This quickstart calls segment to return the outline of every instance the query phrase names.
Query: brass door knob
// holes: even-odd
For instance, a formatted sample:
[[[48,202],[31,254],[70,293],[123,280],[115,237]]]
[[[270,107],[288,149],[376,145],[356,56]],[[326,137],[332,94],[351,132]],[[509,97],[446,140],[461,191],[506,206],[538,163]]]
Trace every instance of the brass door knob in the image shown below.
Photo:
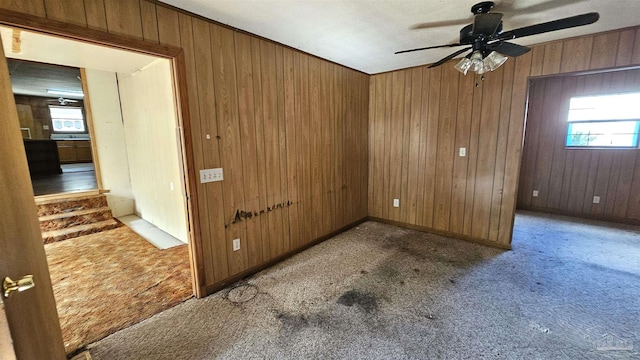
[[[6,277],[3,282],[4,296],[7,299],[11,293],[15,291],[21,292],[33,288],[35,285],[33,278],[33,275],[26,275],[20,279],[16,281],[11,280],[9,277]]]

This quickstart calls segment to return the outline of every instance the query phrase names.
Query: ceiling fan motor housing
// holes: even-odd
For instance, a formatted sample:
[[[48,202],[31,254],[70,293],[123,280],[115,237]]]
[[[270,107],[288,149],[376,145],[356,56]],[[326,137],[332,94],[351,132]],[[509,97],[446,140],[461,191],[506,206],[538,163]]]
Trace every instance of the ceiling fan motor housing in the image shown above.
[[[495,5],[496,4],[492,1],[486,1],[478,3],[472,6],[471,11],[474,14],[488,13]]]
[[[468,45],[469,44],[473,44],[476,37],[473,36],[473,24],[469,24],[461,29],[460,32],[460,44]],[[500,34],[502,32],[503,26],[502,22],[501,22],[498,27],[495,33],[496,36]]]

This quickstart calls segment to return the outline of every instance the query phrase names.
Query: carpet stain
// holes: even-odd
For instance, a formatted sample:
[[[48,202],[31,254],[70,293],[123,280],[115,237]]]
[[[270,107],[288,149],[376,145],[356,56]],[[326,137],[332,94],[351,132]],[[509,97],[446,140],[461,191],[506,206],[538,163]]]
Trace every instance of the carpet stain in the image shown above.
[[[377,298],[373,294],[369,293],[362,292],[357,290],[349,290],[342,295],[337,301],[337,303],[348,307],[352,307],[353,305],[357,305],[363,310],[367,313],[371,313],[377,311],[378,305]]]
[[[230,289],[227,295],[227,298],[230,302],[238,304],[247,302],[253,299],[257,295],[258,291],[257,287],[253,285],[249,284],[241,284]]]
[[[309,320],[304,314],[300,315],[295,315],[283,312],[277,312],[276,318],[281,322],[282,326],[282,330],[288,333],[296,333],[309,326]]]

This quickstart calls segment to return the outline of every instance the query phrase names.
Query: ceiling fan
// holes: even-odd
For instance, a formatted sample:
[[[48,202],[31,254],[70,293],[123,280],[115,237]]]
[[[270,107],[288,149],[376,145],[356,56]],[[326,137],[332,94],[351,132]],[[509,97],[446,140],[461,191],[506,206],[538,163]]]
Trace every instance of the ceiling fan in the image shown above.
[[[47,101],[50,102],[56,102],[63,106],[68,104],[78,102],[77,100],[69,99],[63,97],[59,97],[56,99],[51,99]]]
[[[473,22],[460,30],[460,39],[459,43],[425,47],[399,51],[394,54],[398,54],[438,48],[467,46],[457,51],[429,66],[431,68],[439,66],[468,50],[472,51],[458,63],[455,68],[465,74],[470,70],[479,74],[494,70],[500,66],[507,60],[507,56],[516,57],[524,54],[532,49],[528,47],[509,42],[507,40],[591,24],[599,20],[599,13],[592,12],[506,31],[502,30],[502,20],[503,14],[490,12],[496,3],[489,1],[484,1],[472,6],[471,11],[474,15]]]

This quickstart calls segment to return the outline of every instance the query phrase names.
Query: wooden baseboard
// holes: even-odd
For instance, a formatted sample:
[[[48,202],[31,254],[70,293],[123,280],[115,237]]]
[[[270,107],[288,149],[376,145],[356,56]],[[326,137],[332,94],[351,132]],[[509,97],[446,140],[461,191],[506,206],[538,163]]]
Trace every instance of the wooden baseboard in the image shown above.
[[[254,274],[278,263],[328,239],[350,229],[355,227],[368,220],[369,218],[365,217],[332,232],[316,239],[294,250],[292,250],[286,253],[261,264],[248,269],[238,274],[232,276],[223,281],[210,285],[206,286],[206,292],[204,296],[209,295],[226,287],[227,286]]]
[[[483,245],[507,250],[511,250],[512,248],[510,244],[504,244],[483,239],[473,237],[465,235],[444,231],[422,226],[405,223],[381,218],[373,217],[369,216],[367,220],[383,223],[405,228],[429,233],[437,235],[449,237]]]

